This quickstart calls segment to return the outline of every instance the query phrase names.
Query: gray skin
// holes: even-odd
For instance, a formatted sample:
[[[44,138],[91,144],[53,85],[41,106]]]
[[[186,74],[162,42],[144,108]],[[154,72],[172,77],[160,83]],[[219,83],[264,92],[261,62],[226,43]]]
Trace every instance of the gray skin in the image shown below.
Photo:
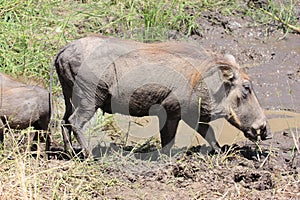
[[[0,72],[0,143],[2,143],[4,139],[4,135],[3,131],[5,126],[9,128],[16,129],[24,129],[33,126],[37,130],[43,130],[47,131],[50,118],[50,109],[49,92],[45,89],[41,87],[33,85],[29,85],[16,81],[12,79],[8,76]],[[50,140],[47,133],[46,140],[46,150],[49,150],[50,146]]]
[[[200,50],[198,46],[183,42],[172,42],[147,44],[107,37],[87,37],[75,41],[64,47],[55,57],[54,62],[62,88],[65,101],[66,111],[62,121],[64,145],[66,152],[72,152],[71,131],[88,155],[89,152],[88,146],[82,131],[83,127],[91,118],[95,112],[99,108],[108,113],[119,113],[134,116],[156,115],[159,119],[161,142],[164,152],[168,152],[174,143],[174,138],[179,121],[182,120],[199,133],[206,139],[213,149],[219,151],[220,147],[215,137],[213,130],[208,123],[213,120],[220,118],[224,118],[244,133],[246,137],[252,140],[267,139],[268,131],[266,118],[253,90],[250,79],[234,60],[233,56],[222,56]]]

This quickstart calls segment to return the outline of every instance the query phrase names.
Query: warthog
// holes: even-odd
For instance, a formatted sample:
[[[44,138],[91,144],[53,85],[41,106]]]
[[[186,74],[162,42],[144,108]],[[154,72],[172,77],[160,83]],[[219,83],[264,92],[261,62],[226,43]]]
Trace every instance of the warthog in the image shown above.
[[[266,139],[268,131],[266,118],[253,90],[250,79],[234,60],[233,56],[222,56],[206,52],[194,45],[183,42],[172,42],[147,44],[107,37],[87,37],[75,41],[64,47],[57,55],[53,61],[62,87],[66,109],[63,119],[63,137],[66,151],[71,151],[71,130],[85,151],[88,151],[88,146],[82,131],[83,126],[91,119],[95,112],[99,108],[108,113],[120,113],[133,116],[157,115],[159,119],[161,146],[168,151],[173,144],[176,131],[179,121],[182,120],[195,129],[207,140],[213,149],[220,150],[220,146],[217,141],[213,130],[208,123],[215,119],[224,117],[234,126],[243,131],[244,135],[251,140]]]
[[[14,80],[2,73],[0,73],[0,143],[3,143],[4,135],[3,131],[5,126],[14,129],[24,129],[33,126],[37,130],[47,130],[50,119],[50,109],[49,92],[45,89],[41,87],[33,85],[28,85]],[[49,150],[50,142],[48,138],[46,138],[46,150]]]

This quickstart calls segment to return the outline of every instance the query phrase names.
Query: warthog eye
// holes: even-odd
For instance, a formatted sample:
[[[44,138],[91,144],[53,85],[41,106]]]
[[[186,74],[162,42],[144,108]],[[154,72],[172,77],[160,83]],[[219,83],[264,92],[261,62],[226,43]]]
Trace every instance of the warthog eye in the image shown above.
[[[242,94],[243,98],[246,98],[251,92],[251,86],[250,82],[247,81],[243,83],[242,86]]]

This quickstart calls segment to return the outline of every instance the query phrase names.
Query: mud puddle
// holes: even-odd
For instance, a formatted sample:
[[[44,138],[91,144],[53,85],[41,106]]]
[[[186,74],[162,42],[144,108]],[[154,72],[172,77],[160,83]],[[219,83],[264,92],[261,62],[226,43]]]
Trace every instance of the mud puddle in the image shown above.
[[[111,147],[111,143],[118,143],[124,146],[132,146],[144,143],[150,140],[157,141],[158,145],[160,139],[158,121],[157,117],[147,117],[137,118],[116,114],[114,120],[119,131],[117,134],[123,138],[117,141],[111,137],[111,135],[100,132],[88,136],[91,149],[98,149],[100,144],[101,147]],[[299,137],[300,133],[300,113],[298,113],[287,111],[265,111],[267,117],[270,124],[271,131],[277,139],[277,135],[289,135],[293,134]],[[219,141],[220,145],[232,145],[241,142],[249,141],[244,137],[243,133],[231,125],[224,119],[219,119],[212,122],[211,123],[216,135],[217,140]],[[178,128],[176,135],[174,148],[185,149],[195,146],[200,146],[209,147],[208,143],[193,129],[181,121]],[[267,143],[270,144],[271,141]]]

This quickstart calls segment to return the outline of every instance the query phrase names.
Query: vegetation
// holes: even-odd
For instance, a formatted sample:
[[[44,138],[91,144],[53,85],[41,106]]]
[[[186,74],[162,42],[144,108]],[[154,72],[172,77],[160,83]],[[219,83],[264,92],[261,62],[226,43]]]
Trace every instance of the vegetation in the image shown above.
[[[67,161],[68,160],[47,160],[43,158],[44,153],[44,149],[41,149],[34,152],[29,150],[32,143],[26,142],[20,142],[20,137],[28,136],[29,131],[21,133],[18,138],[14,138],[13,130],[9,130],[9,135],[3,149],[0,152],[0,175],[0,199],[4,200],[15,199],[85,199],[100,198],[98,197],[105,194],[107,188],[111,187],[118,184],[123,184],[119,180],[112,177],[108,177],[106,171],[113,162],[107,158],[100,162],[80,161],[76,159]]]
[[[89,0],[81,1],[69,0],[65,1],[61,0],[47,0],[43,1],[33,0],[0,0],[0,66],[1,70],[14,76],[24,76],[37,79],[43,84],[49,79],[49,73],[53,57],[62,46],[71,41],[89,34],[93,34],[116,35],[120,37],[131,38],[146,41],[167,39],[169,31],[174,30],[187,37],[194,34],[203,35],[201,23],[204,14],[208,12],[220,12],[225,15],[251,16],[257,21],[252,23],[258,25],[263,24],[267,25],[272,24],[277,20],[282,24],[277,27],[287,30],[292,29],[297,31],[299,26],[297,16],[297,12],[294,8],[297,2],[296,0],[283,1],[289,3],[284,3],[280,1],[268,0],[266,4],[261,5],[256,2],[266,2],[264,1],[248,1],[248,7],[244,1],[235,0],[233,1],[228,0],[224,1],[214,0],[202,0],[198,1],[194,0],[187,1],[179,0],[155,0],[151,1],[141,0],[111,0],[95,1]]]

